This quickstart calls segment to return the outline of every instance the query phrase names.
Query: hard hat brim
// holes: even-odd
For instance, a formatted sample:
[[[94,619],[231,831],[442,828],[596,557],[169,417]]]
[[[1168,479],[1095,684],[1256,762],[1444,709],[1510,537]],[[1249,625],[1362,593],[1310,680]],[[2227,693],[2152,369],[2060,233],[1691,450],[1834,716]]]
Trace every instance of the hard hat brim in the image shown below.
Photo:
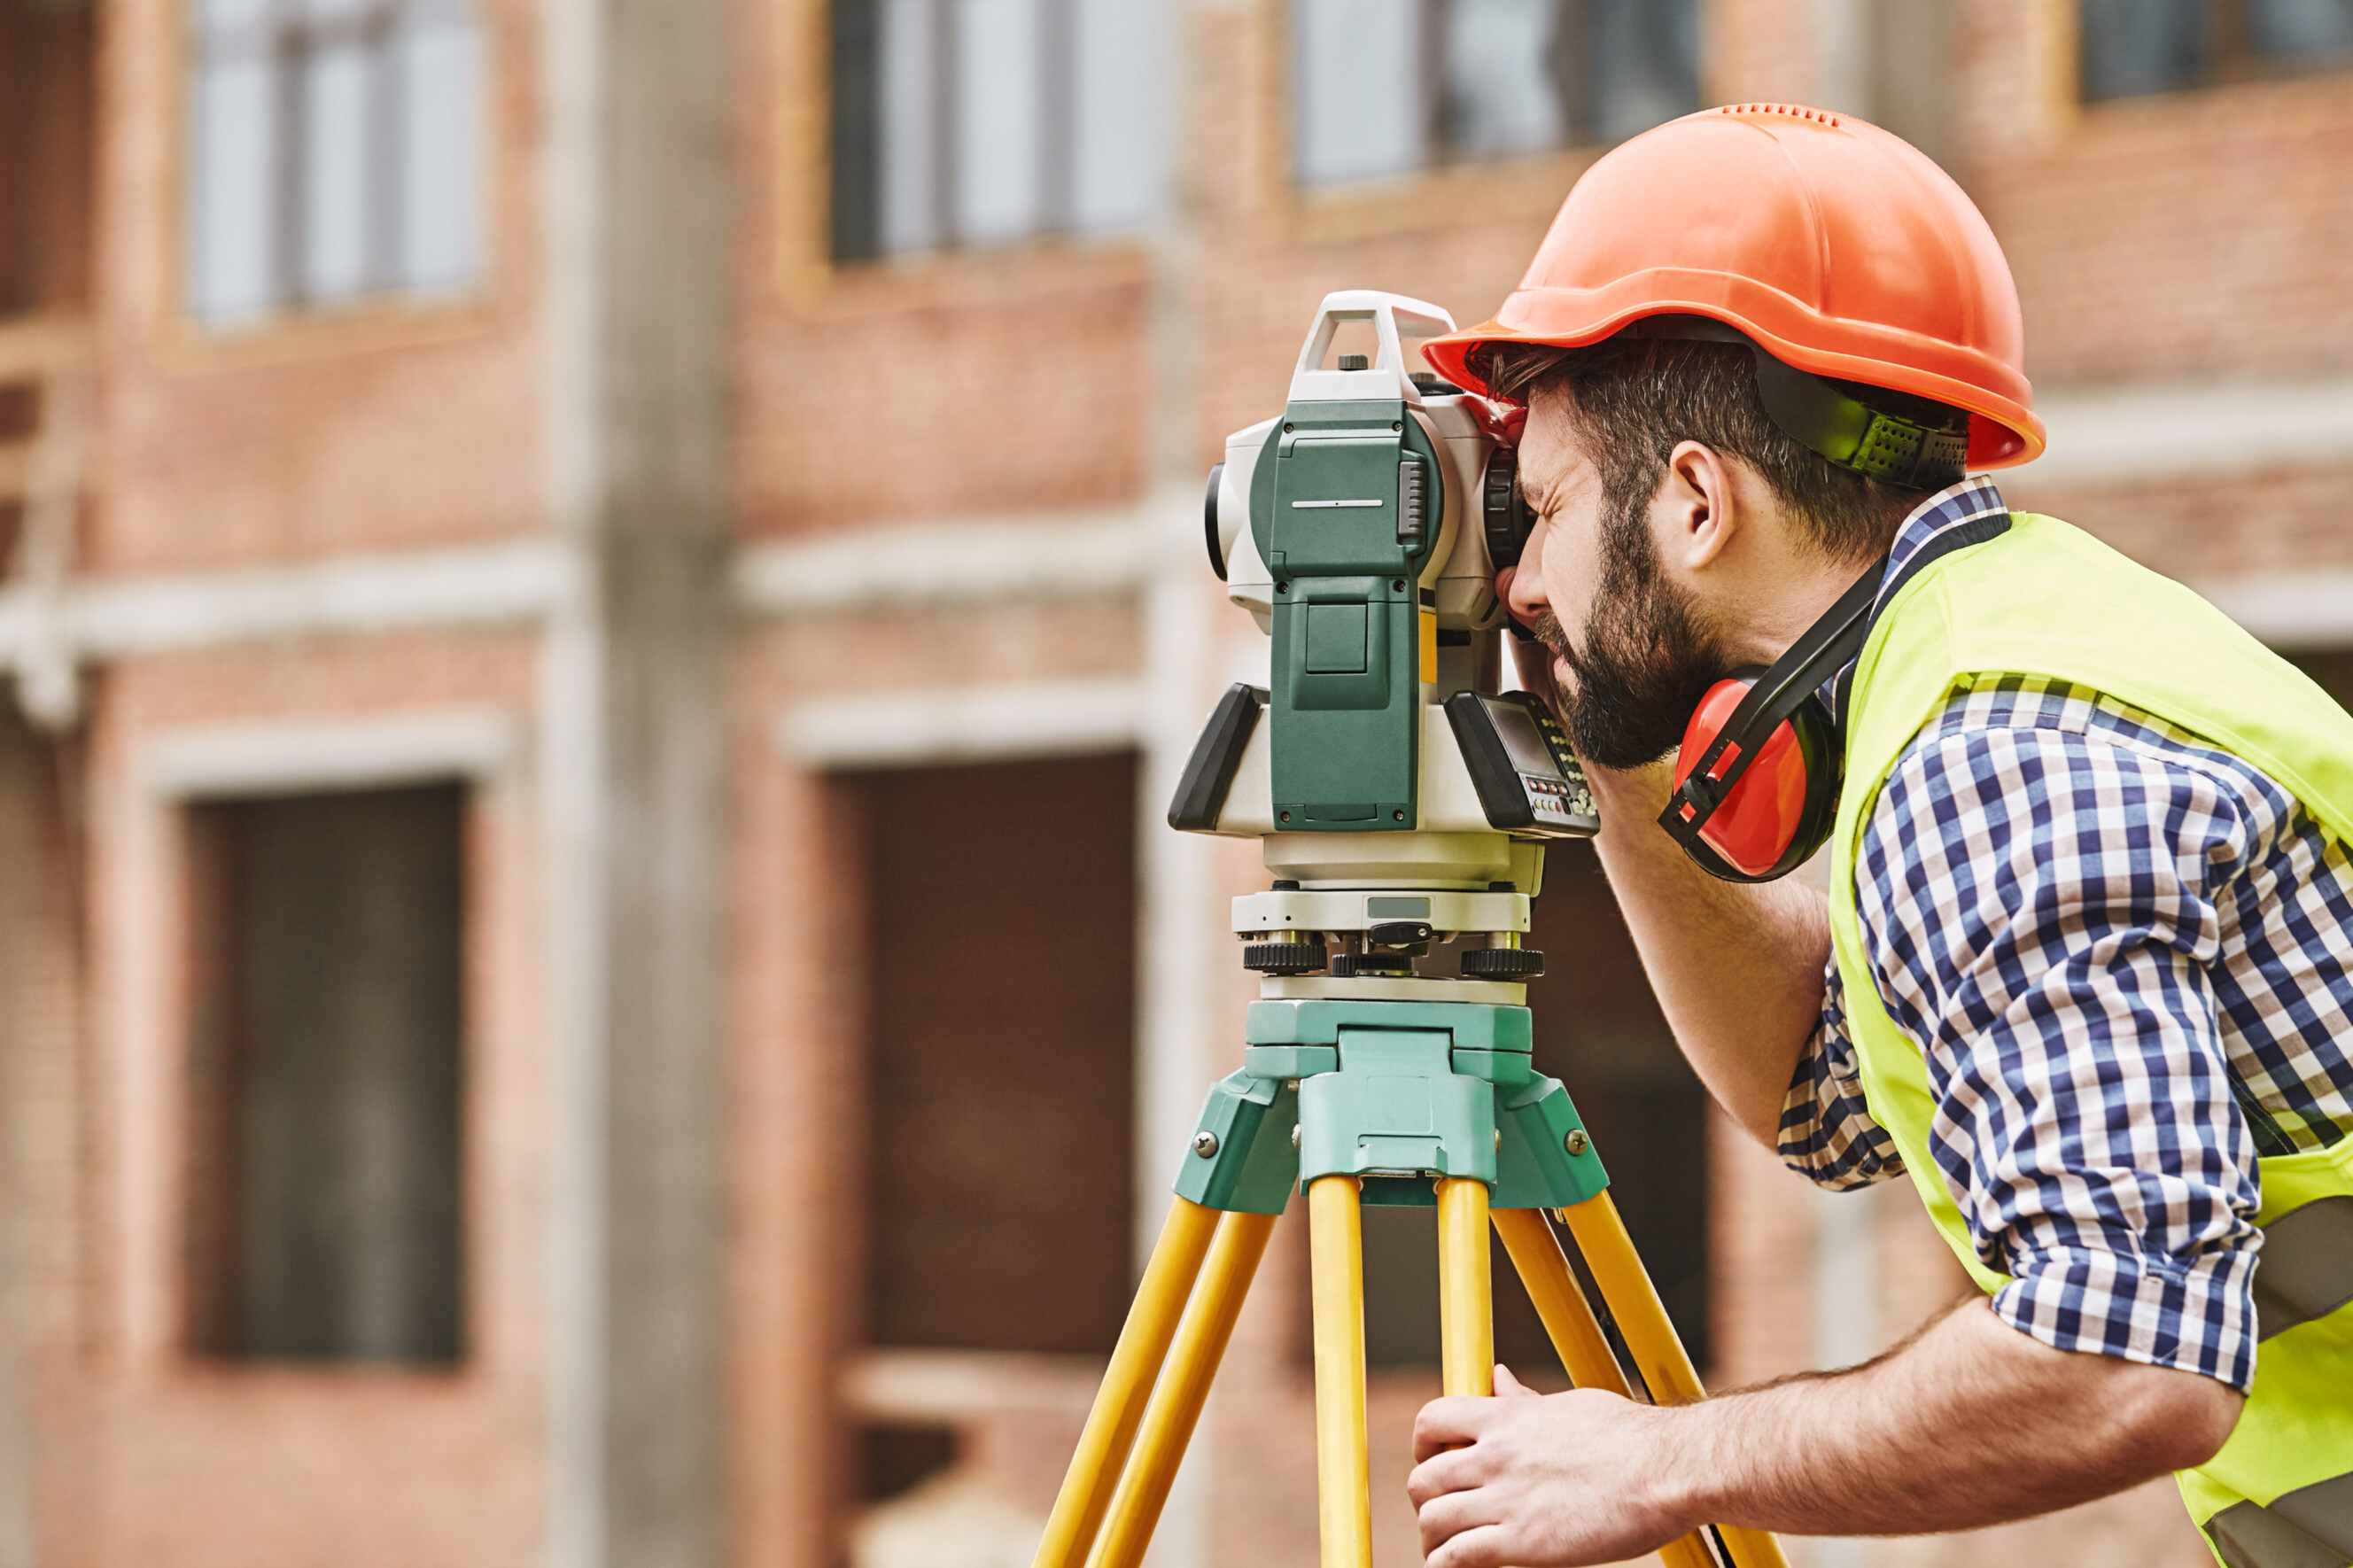
[[[1984,353],[1892,327],[1830,317],[1754,279],[1720,272],[1661,268],[1620,277],[1601,289],[1536,288],[1514,292],[1493,321],[1424,342],[1424,357],[1444,379],[1483,395],[1493,395],[1468,362],[1477,346],[1497,341],[1573,348],[1599,342],[1647,317],[1679,313],[1709,317],[1737,329],[1784,363],[1813,374],[1905,392],[1962,409],[1971,415],[1968,466],[1978,470],[2027,463],[2042,454],[2048,441],[2045,427],[2030,407],[2031,389],[2016,372]]]

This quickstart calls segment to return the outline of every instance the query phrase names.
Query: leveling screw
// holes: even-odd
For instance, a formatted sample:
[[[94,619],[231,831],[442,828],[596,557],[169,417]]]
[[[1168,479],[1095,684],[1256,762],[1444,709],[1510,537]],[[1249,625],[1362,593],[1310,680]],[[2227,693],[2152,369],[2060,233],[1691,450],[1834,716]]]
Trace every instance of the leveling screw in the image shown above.
[[[1566,1136],[1564,1142],[1567,1152],[1573,1156],[1583,1154],[1589,1145],[1589,1138],[1584,1130],[1571,1130]]]
[[[1218,1138],[1212,1131],[1204,1131],[1197,1134],[1192,1143],[1193,1152],[1199,1157],[1208,1158],[1216,1155],[1219,1145]]]

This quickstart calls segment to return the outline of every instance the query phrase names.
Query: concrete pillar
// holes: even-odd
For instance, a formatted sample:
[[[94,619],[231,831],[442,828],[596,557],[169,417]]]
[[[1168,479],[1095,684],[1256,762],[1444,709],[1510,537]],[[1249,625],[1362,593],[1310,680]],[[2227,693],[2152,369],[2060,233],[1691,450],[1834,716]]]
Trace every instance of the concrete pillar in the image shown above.
[[[729,413],[731,47],[734,11],[722,0],[585,0],[547,7],[547,437],[556,527],[572,548],[574,591],[550,628],[543,716],[554,1074],[558,1096],[550,1308],[554,1320],[552,1557],[564,1568],[713,1568],[723,1554],[721,981]]]

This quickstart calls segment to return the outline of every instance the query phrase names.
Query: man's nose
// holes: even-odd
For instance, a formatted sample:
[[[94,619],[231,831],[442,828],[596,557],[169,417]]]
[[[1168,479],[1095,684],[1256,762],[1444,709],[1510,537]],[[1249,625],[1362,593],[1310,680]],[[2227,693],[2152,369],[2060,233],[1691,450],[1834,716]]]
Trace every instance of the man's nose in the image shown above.
[[[1518,563],[1499,573],[1497,589],[1514,617],[1531,627],[1550,607],[1540,571],[1535,564],[1544,525],[1539,523],[1529,534]]]

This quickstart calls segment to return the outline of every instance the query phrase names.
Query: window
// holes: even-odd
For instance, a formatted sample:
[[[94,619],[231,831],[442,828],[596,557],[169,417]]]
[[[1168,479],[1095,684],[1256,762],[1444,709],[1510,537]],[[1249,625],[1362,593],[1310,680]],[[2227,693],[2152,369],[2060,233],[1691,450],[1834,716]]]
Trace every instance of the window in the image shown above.
[[[331,307],[385,293],[437,294],[466,288],[480,269],[480,179],[482,50],[470,0],[195,0],[187,227],[187,308],[202,321],[227,324],[290,309]]]
[[[42,5],[0,0],[0,314],[85,309],[88,300],[90,214],[95,143],[96,23],[89,0],[46,0]]]
[[[1105,235],[1147,226],[1161,209],[1165,162],[1166,10],[1160,0],[835,0],[831,7],[831,250],[839,260],[1011,243],[1045,234]]]
[[[1120,755],[846,774],[839,786],[864,826],[871,869],[867,982],[870,1237],[869,1342],[875,1345],[1079,1353],[1107,1353],[1124,1321],[1132,1280],[1134,759]]]
[[[1300,183],[1317,187],[1395,177],[1439,164],[1514,157],[1573,144],[1615,142],[1698,107],[1696,0],[1294,0],[1295,163]]]
[[[192,809],[195,995],[192,1349],[243,1359],[449,1363],[462,1356],[461,1026],[463,788],[455,784],[203,804]]]
[[[2168,92],[2211,84],[2353,67],[2353,0],[2078,0],[2081,93],[2089,101]]]

